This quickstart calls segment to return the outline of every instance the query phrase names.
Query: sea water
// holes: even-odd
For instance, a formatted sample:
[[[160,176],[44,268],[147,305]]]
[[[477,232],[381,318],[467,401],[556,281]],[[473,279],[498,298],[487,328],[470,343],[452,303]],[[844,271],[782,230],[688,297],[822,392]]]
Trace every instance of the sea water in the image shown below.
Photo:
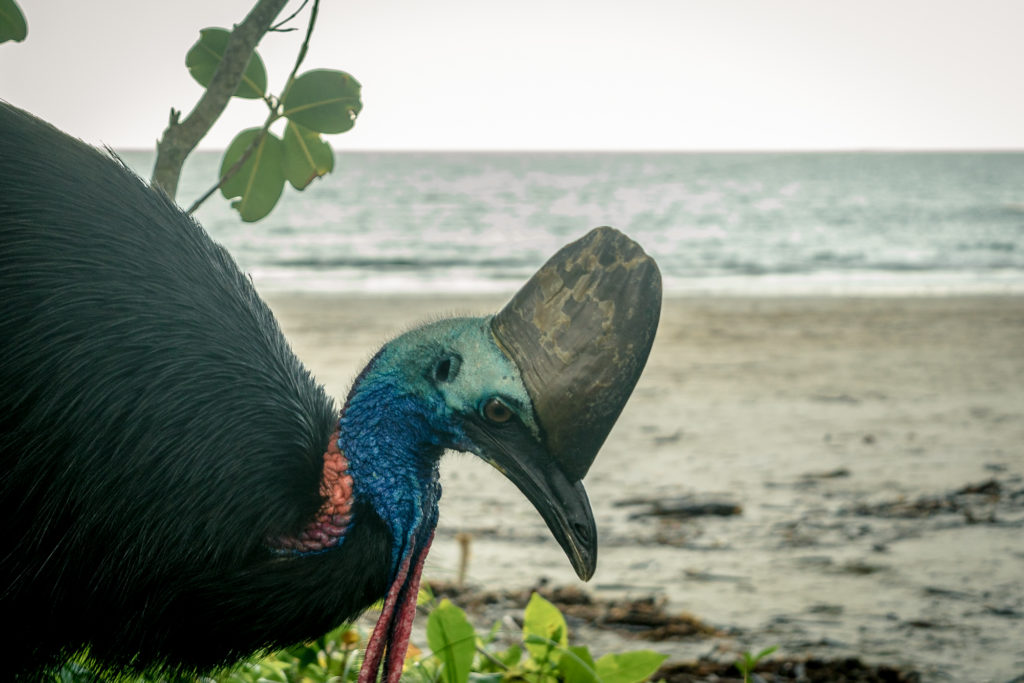
[[[875,294],[1024,293],[1024,153],[379,153],[337,151],[334,171],[300,193],[288,186],[275,210],[260,222],[244,224],[219,193],[208,199],[195,215],[213,237],[227,247],[261,290],[363,292],[511,292],[559,247],[601,224],[615,226],[639,241],[661,266],[667,292],[690,293],[783,294]],[[185,167],[177,201],[186,207],[215,181],[221,158],[218,152],[195,152]],[[153,154],[128,151],[122,155],[144,178],[149,176]]]

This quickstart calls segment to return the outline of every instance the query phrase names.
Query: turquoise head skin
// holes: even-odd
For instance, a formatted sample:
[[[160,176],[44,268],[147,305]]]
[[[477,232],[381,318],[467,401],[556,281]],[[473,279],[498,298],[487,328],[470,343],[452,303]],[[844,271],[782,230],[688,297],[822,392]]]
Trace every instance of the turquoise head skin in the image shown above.
[[[579,482],[570,482],[545,452],[532,401],[515,364],[500,348],[490,327],[491,317],[442,319],[414,329],[385,344],[356,381],[339,422],[339,447],[348,459],[355,497],[369,501],[392,531],[394,569],[411,548],[421,546],[423,533],[436,521],[439,496],[438,462],[445,449],[474,452],[511,479],[537,507],[581,576],[590,577],[596,560],[596,530],[588,501]]]

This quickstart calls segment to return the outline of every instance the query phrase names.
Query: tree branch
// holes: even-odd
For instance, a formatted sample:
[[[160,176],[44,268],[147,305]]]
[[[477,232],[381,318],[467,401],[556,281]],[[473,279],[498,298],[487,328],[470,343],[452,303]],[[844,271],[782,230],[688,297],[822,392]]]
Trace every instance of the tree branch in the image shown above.
[[[243,21],[233,29],[223,56],[207,88],[193,109],[183,121],[178,122],[180,112],[172,112],[169,124],[157,146],[157,156],[151,180],[153,186],[162,189],[171,199],[175,197],[184,161],[217,120],[240,83],[245,69],[256,46],[289,0],[259,0]]]

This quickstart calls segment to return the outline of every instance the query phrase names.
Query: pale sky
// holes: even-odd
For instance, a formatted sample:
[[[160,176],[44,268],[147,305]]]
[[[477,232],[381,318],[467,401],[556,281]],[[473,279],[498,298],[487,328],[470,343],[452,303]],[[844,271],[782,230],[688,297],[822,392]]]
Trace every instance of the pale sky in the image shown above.
[[[584,149],[589,150],[1024,149],[1024,0],[397,0],[324,0],[305,68],[335,68],[351,72],[363,85],[364,110],[353,131],[330,139],[336,149]],[[190,110],[202,91],[184,68],[184,56],[203,26],[230,26],[243,18],[254,0],[96,0],[18,0],[30,27],[26,42],[0,44],[0,98],[29,110],[83,139],[117,148],[151,148],[165,126],[169,107]],[[304,12],[294,24],[299,32],[267,35],[259,48],[268,68],[271,89],[279,91],[291,68],[308,16]],[[238,130],[263,123],[265,104],[235,99],[201,147],[222,149]]]

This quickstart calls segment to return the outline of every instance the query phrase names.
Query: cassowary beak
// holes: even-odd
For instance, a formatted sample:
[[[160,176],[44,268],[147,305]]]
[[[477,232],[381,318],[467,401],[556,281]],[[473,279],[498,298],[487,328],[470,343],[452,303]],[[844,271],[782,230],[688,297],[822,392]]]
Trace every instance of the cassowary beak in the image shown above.
[[[597,537],[592,511],[581,481],[616,421],[641,374],[654,339],[661,309],[661,278],[657,266],[639,245],[615,229],[603,227],[562,248],[528,282],[492,320],[491,329],[500,348],[516,364],[529,394],[540,431],[540,444],[530,434],[531,447],[523,436],[513,445],[504,437],[500,448],[490,450],[492,463],[504,471],[537,508],[582,579],[589,579],[596,567]]]
[[[595,573],[597,554],[597,532],[591,508],[581,481],[570,481],[548,454],[543,445],[522,425],[512,424],[497,429],[478,417],[471,416],[465,427],[475,446],[475,452],[511,480],[537,509],[570,560],[580,579],[587,580]]]

